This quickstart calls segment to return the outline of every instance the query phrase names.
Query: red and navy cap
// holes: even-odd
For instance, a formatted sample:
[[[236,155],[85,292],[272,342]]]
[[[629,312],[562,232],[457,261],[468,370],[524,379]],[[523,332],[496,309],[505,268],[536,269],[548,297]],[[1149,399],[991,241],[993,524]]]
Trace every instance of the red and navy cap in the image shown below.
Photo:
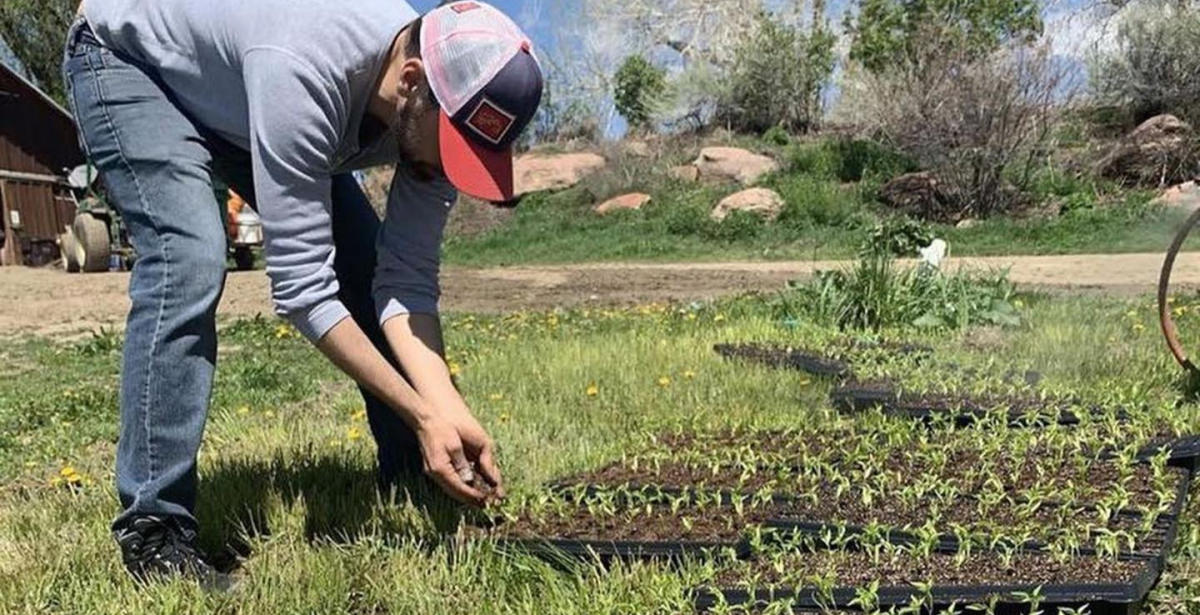
[[[510,201],[514,198],[512,146],[533,119],[542,98],[543,74],[530,40],[512,20],[485,2],[463,1],[444,5],[428,13],[422,21],[421,32],[422,57],[433,94],[441,106],[439,132],[442,166],[449,180],[463,193],[489,201]]]

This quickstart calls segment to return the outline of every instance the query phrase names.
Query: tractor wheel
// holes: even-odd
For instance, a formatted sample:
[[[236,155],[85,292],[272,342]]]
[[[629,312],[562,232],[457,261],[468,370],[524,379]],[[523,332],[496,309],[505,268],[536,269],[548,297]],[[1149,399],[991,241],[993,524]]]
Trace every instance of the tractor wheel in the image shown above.
[[[80,213],[75,218],[73,228],[77,247],[76,251],[78,264],[83,272],[100,272],[108,270],[111,251],[110,238],[108,226],[102,219],[87,213]]]
[[[65,232],[59,235],[60,256],[66,273],[76,273],[80,271],[80,266],[77,255],[78,243],[71,227],[66,227]]]
[[[247,247],[240,247],[235,248],[233,256],[237,271],[249,271],[254,269],[254,254],[251,248]]]

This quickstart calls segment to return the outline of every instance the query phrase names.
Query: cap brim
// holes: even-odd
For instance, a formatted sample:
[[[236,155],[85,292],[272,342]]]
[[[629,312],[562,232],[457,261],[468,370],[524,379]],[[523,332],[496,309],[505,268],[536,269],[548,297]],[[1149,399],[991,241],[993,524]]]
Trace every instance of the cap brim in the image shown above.
[[[458,128],[444,111],[439,111],[439,134],[441,158],[444,174],[458,190],[472,197],[494,202],[510,202],[514,196],[513,157],[511,149],[503,150],[493,150],[477,144]]]

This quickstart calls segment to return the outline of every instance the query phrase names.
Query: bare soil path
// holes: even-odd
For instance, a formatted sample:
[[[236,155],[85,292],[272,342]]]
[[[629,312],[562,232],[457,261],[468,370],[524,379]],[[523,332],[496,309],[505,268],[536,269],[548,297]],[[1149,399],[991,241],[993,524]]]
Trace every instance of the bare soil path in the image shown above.
[[[472,269],[449,267],[443,271],[443,308],[449,311],[495,312],[586,305],[627,305],[657,301],[705,299],[742,292],[779,289],[790,280],[810,276],[815,270],[846,266],[845,262],[827,261],[633,264],[596,264]],[[0,268],[0,336],[21,333],[73,335],[103,326],[121,327],[127,307],[128,273],[69,275],[56,269]],[[1141,254],[991,257],[951,259],[949,267],[1010,268],[1010,278],[1023,287],[1063,291],[1126,295],[1150,292],[1155,288],[1163,254]],[[272,314],[267,276],[261,272],[230,273],[220,310],[222,317]],[[1180,255],[1173,280],[1176,288],[1200,289],[1200,252]]]

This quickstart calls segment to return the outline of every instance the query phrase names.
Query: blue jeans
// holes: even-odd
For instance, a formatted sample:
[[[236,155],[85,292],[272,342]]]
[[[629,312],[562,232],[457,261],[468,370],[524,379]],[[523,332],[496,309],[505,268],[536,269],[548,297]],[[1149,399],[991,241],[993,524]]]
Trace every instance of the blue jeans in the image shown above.
[[[172,516],[195,527],[196,463],[210,402],[217,355],[216,310],[225,282],[227,243],[224,209],[213,196],[212,177],[218,174],[253,206],[254,196],[249,153],[220,139],[192,120],[174,102],[152,68],[99,44],[84,21],[78,20],[69,31],[63,69],[84,150],[101,175],[110,201],[122,216],[137,256],[130,282],[131,311],[128,316],[121,374],[120,409],[121,420],[115,477],[123,513],[113,522],[114,531],[140,515]],[[399,369],[378,323],[371,291],[380,222],[352,175],[333,177],[333,225],[340,298],[378,349]],[[413,433],[394,411],[363,390],[369,422],[379,448],[380,477],[385,485],[421,466],[419,447]]]

